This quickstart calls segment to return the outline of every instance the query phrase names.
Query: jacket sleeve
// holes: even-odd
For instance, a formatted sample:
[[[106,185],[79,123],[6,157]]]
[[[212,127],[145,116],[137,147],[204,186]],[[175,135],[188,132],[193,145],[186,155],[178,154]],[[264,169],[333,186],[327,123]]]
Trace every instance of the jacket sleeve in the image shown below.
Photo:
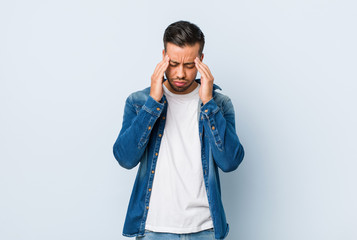
[[[212,99],[200,108],[203,115],[203,125],[205,134],[208,134],[209,141],[212,149],[213,158],[218,167],[223,171],[226,172],[234,171],[239,166],[243,159],[244,155],[244,149],[240,142],[235,129],[235,114],[233,106],[231,101],[227,96],[227,98],[222,105],[222,109],[221,110],[212,97]]]
[[[151,132],[156,121],[159,117],[165,105],[156,101],[151,97],[150,95],[145,103],[138,112],[136,110],[132,100],[132,94],[127,99],[125,105],[122,127],[120,131],[119,135],[113,146],[113,153],[116,159],[121,166],[127,169],[133,168],[139,163],[147,145]]]

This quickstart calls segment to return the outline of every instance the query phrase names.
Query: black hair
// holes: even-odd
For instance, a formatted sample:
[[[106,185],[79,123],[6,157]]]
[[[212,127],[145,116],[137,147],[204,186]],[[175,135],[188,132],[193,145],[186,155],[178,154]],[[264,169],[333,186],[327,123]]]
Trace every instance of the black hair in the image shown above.
[[[202,55],[203,47],[204,49],[205,39],[204,35],[202,32],[199,27],[194,24],[187,21],[178,21],[169,25],[165,30],[163,38],[165,51],[166,51],[166,47],[168,42],[172,43],[180,47],[188,46],[192,46],[196,44],[198,42],[200,45],[199,51],[199,55]]]

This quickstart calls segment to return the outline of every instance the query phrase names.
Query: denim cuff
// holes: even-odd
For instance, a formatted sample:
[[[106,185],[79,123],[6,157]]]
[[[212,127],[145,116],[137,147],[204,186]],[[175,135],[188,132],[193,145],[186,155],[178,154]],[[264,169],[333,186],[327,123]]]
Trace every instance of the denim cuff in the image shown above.
[[[203,121],[206,123],[211,134],[209,134],[213,137],[212,141],[213,140],[218,149],[218,150],[222,151],[223,149],[223,143],[221,138],[219,134],[219,130],[220,128],[222,132],[222,128],[221,126],[217,126],[216,117],[216,112],[217,114],[220,110],[220,109],[216,103],[213,99],[213,98],[200,108],[203,115],[207,120],[208,121]]]
[[[150,96],[149,96],[145,104],[144,103],[143,109],[149,113],[158,117],[160,116],[162,112],[164,107],[163,98],[158,102],[155,100]]]
[[[201,112],[208,118],[209,118],[213,115],[217,113],[219,110],[219,108],[213,98],[201,107]]]

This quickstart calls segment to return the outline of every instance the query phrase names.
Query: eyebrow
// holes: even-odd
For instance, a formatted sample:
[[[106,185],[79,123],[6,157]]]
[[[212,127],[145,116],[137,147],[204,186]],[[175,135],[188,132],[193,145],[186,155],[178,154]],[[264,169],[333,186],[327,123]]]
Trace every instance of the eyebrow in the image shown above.
[[[196,63],[193,62],[186,62],[188,63],[184,63],[184,65],[191,65]],[[176,64],[181,64],[179,62],[172,60],[170,60],[171,63]]]

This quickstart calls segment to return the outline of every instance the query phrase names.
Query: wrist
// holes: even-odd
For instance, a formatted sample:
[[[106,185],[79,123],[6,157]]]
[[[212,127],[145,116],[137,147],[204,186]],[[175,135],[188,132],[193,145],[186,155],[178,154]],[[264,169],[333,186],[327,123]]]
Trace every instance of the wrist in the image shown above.
[[[161,98],[162,97],[158,97],[152,94],[149,95],[157,102],[160,102]]]
[[[211,97],[201,99],[201,100],[203,104],[204,105],[212,99],[212,95]]]

